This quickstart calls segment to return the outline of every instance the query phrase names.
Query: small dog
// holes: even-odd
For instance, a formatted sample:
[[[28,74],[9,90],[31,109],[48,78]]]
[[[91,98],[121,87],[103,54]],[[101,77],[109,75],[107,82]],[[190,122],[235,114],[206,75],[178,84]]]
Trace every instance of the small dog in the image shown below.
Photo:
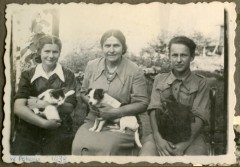
[[[48,119],[53,119],[60,120],[60,118],[57,110],[57,106],[59,106],[63,104],[67,97],[72,95],[76,92],[73,90],[68,91],[65,95],[63,89],[59,89],[55,90],[53,89],[49,89],[39,95],[38,98],[47,102],[51,104],[47,106],[46,107],[42,112],[37,108],[34,108],[33,110],[35,114],[38,114],[43,116],[47,118]]]
[[[182,142],[188,140],[191,135],[191,123],[194,122],[194,116],[191,111],[191,107],[189,106],[184,105],[176,101],[176,100],[173,95],[170,95],[163,103],[163,109],[157,109],[156,112],[156,118],[159,132],[162,136],[165,139],[172,142],[174,144]]]
[[[114,108],[119,108],[121,105],[121,103],[106,93],[105,93],[103,89],[92,89],[90,88],[86,94],[89,98],[89,105],[92,107],[96,107],[101,104],[107,104],[113,107]],[[113,120],[114,123],[119,122],[120,129],[115,130],[115,129],[110,130],[112,131],[125,133],[125,129],[128,128],[134,131],[135,131],[135,141],[137,145],[137,146],[141,148],[142,146],[141,142],[140,142],[138,130],[139,126],[137,119],[135,116],[124,116],[126,117],[121,117],[123,118]],[[106,120],[104,120],[101,118],[97,117],[95,120],[94,126],[88,130],[92,131],[99,132],[100,132],[106,122]]]

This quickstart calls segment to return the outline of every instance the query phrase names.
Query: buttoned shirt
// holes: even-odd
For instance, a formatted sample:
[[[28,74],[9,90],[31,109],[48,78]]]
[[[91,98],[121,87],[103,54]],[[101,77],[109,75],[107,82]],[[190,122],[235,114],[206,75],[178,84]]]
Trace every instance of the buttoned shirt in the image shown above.
[[[190,106],[193,114],[203,120],[204,123],[207,124],[209,123],[209,112],[210,106],[209,91],[210,90],[206,78],[201,77],[191,72],[185,77],[182,79],[177,79],[172,72],[168,72],[170,73],[165,73],[157,75],[154,82],[152,91],[150,105],[149,103],[148,109],[149,113],[152,110],[157,109],[161,109],[162,107],[163,101],[169,97],[172,94],[178,102],[187,106]]]
[[[146,105],[149,103],[149,98],[147,94],[147,90],[146,81],[142,70],[139,69],[137,65],[126,58],[122,57],[122,60],[116,71],[115,75],[112,81],[108,81],[108,80],[105,74],[106,70],[105,69],[105,58],[103,57],[88,62],[85,72],[84,78],[81,90],[81,93],[85,93],[90,88],[99,88],[104,89],[106,93],[113,97],[122,103],[122,104],[139,103]]]

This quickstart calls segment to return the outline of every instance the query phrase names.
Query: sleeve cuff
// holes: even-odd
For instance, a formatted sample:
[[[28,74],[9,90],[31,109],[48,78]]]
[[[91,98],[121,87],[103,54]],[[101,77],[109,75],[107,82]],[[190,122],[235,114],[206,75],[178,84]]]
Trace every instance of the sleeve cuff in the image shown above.
[[[144,105],[148,105],[149,103],[149,99],[144,97],[142,98],[133,98],[131,101],[131,103],[140,103]]]
[[[162,108],[158,105],[149,105],[147,109],[147,113],[150,114],[150,112],[154,110]]]

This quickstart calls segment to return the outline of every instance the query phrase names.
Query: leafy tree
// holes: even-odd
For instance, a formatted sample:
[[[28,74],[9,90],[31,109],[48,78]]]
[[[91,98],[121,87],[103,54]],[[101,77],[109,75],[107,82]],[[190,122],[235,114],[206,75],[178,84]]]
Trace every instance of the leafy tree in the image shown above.
[[[89,60],[92,60],[98,57],[102,56],[102,53],[100,48],[96,47],[87,47],[89,48],[78,46],[80,47],[77,47],[71,52],[66,55],[62,61],[61,59],[61,64],[66,67],[70,69],[74,72],[77,73],[80,71],[84,71]]]
[[[204,54],[205,56],[205,51],[204,47],[205,49],[210,43],[214,42],[211,38],[207,37],[206,37],[200,32],[194,32],[192,36],[191,37],[196,44],[197,45],[196,50],[195,52],[198,57],[198,55],[202,55]]]

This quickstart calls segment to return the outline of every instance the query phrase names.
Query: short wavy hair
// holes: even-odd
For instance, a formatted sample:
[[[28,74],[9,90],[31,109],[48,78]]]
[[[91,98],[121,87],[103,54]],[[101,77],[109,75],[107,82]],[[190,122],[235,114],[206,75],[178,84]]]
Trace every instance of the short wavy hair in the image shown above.
[[[190,51],[191,56],[194,56],[195,52],[196,46],[195,42],[189,38],[185,36],[179,36],[172,38],[170,41],[168,46],[169,52],[170,54],[170,51],[172,44],[182,44],[188,47]]]
[[[105,32],[102,36],[100,42],[102,48],[104,43],[109,37],[111,37],[112,36],[118,39],[122,45],[123,47],[123,54],[125,54],[127,50],[126,39],[122,32],[120,30],[112,29],[113,30],[109,30]]]

